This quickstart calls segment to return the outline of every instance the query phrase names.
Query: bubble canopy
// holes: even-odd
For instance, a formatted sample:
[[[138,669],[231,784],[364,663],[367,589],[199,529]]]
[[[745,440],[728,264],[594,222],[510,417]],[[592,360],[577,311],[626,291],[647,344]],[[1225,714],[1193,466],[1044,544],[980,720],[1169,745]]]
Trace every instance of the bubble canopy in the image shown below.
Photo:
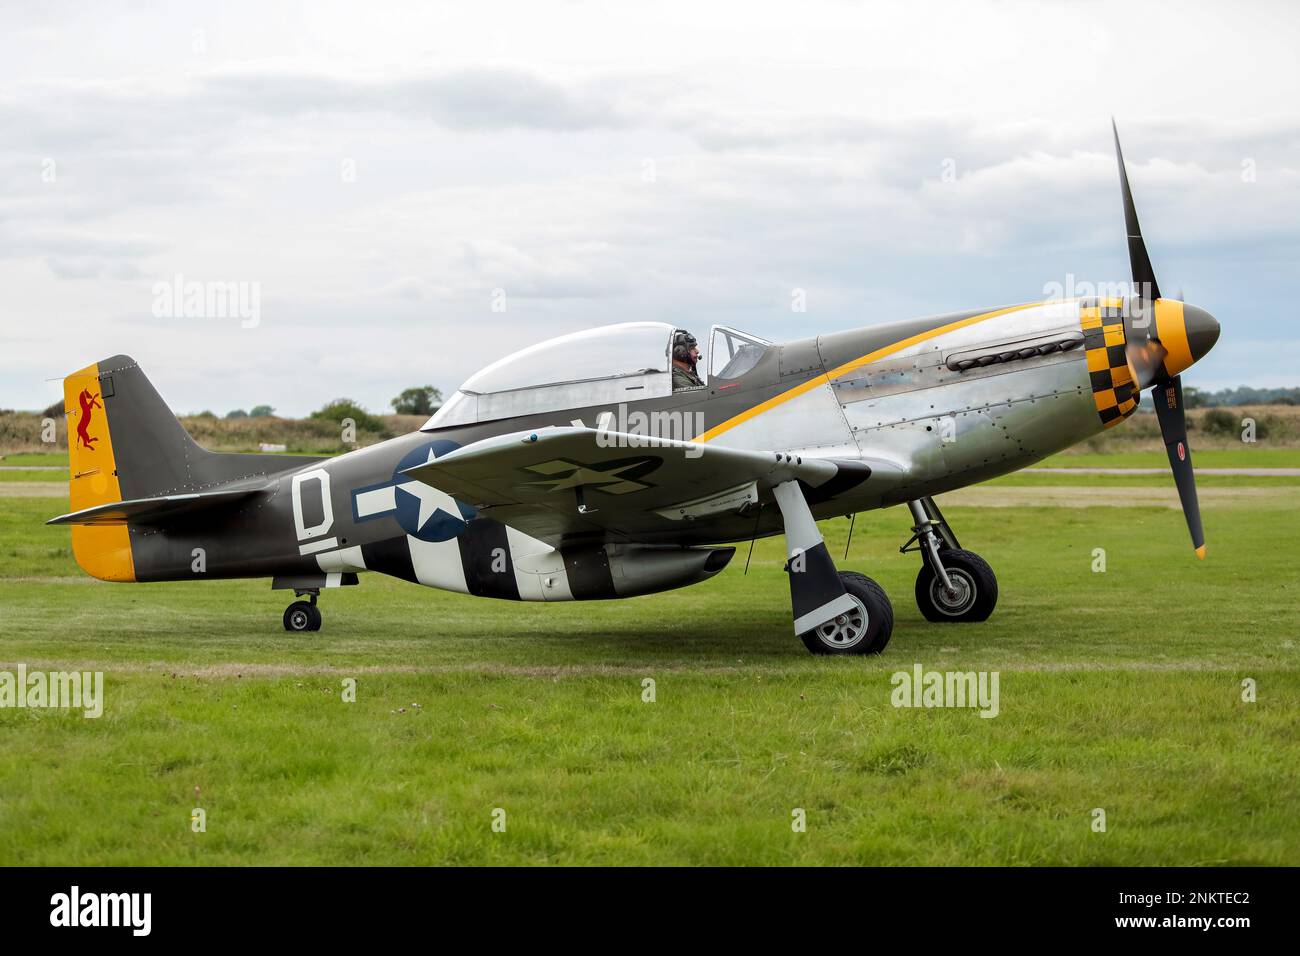
[[[424,426],[425,430],[612,401],[632,401],[671,393],[670,345],[675,326],[659,322],[632,322],[599,327],[553,338],[512,353],[473,374]]]
[[[656,322],[632,322],[599,327],[553,338],[520,350],[487,366],[469,378],[460,388],[463,392],[485,393],[649,372],[668,370],[668,352],[673,326]]]

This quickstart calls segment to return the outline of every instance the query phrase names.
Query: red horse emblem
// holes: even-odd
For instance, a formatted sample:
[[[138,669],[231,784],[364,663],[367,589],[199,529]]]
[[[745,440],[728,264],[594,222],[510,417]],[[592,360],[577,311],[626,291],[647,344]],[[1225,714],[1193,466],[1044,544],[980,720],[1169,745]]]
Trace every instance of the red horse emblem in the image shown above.
[[[101,396],[97,393],[93,394],[87,389],[83,389],[79,396],[81,414],[77,430],[77,434],[81,443],[85,448],[93,450],[93,443],[99,439],[88,435],[88,428],[93,416],[93,408],[104,408],[97,400]]]

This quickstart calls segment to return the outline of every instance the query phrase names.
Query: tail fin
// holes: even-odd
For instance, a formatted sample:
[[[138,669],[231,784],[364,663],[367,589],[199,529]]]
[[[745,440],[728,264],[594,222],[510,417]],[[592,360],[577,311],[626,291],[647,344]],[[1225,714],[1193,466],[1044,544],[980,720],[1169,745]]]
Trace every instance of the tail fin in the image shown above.
[[[117,360],[93,364],[64,378],[64,401],[68,424],[70,475],[70,503],[72,511],[124,500],[112,436],[108,423],[107,404],[112,401],[115,385],[112,374],[100,371]],[[106,527],[74,526],[72,530],[73,553],[78,563],[87,573],[104,580],[131,581],[135,579],[128,528],[124,526]],[[106,403],[104,392],[110,393]]]
[[[214,453],[197,446],[132,358],[120,355],[95,363],[64,378],[65,408],[68,418],[71,512],[107,504],[209,490],[245,479],[256,479],[318,461],[318,457]],[[121,524],[108,526],[74,525],[72,531],[74,557],[85,571],[103,580],[126,581],[136,580],[128,526]]]

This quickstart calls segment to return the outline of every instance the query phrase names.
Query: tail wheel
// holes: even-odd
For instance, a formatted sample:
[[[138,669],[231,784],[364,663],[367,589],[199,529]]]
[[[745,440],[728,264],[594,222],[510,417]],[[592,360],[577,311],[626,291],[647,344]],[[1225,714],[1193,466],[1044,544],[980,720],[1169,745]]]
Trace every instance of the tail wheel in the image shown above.
[[[978,622],[986,620],[993,611],[998,599],[997,580],[990,566],[977,554],[963,550],[940,550],[940,559],[952,585],[952,590],[946,589],[929,564],[923,564],[916,581],[915,590],[917,604],[924,617],[931,622]]]
[[[876,654],[881,652],[888,643],[892,634],[893,620],[892,606],[883,589],[873,580],[857,572],[838,572],[839,577],[854,604],[854,608],[828,622],[799,636],[805,645],[813,654]]]
[[[283,623],[286,631],[297,632],[316,631],[320,629],[322,620],[320,611],[315,605],[304,601],[298,601],[291,604],[284,612]]]

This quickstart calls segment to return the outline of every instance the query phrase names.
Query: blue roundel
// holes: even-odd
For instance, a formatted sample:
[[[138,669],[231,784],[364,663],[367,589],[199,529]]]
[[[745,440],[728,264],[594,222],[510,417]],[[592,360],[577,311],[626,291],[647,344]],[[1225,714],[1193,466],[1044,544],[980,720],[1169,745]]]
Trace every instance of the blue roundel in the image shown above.
[[[451,514],[440,507],[430,513],[432,506],[426,495],[432,490],[402,472],[407,469],[444,455],[460,447],[456,442],[440,439],[420,445],[404,456],[397,465],[393,474],[395,509],[395,518],[402,529],[418,539],[431,542],[447,541],[459,536],[466,528],[466,523],[477,515],[475,509],[459,501],[455,501],[459,514]]]

